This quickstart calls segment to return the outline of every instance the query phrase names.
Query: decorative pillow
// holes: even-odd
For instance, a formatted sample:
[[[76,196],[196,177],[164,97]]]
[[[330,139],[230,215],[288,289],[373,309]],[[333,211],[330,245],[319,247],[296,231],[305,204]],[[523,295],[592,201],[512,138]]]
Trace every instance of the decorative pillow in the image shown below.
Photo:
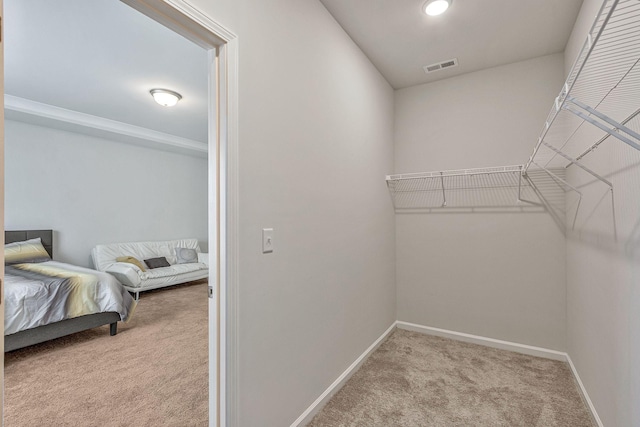
[[[145,264],[147,265],[149,269],[153,269],[163,267],[169,267],[170,265],[166,258],[164,257],[160,257],[156,258],[153,258],[144,260]]]
[[[147,271],[142,262],[137,259],[137,258],[130,256],[123,256],[121,257],[117,257],[116,260],[118,262],[129,263],[134,265],[138,267],[143,272]]]
[[[175,248],[175,252],[177,260],[177,264],[196,263],[198,262],[198,258],[197,251],[194,249],[184,248],[179,247]]]
[[[6,244],[4,248],[5,254],[5,264],[30,263],[36,263],[50,261],[51,259],[48,253],[43,246],[41,242],[41,238],[36,238],[25,241]]]

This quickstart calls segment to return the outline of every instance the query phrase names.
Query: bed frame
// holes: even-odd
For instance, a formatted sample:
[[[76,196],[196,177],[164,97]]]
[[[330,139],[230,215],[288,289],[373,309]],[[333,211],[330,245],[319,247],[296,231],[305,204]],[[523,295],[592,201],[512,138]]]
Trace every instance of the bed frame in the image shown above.
[[[53,323],[22,331],[9,335],[5,335],[4,340],[4,351],[8,352],[68,335],[108,324],[110,325],[110,335],[113,336],[117,334],[117,323],[120,319],[120,315],[115,312],[106,312],[82,316]],[[37,238],[41,238],[44,247],[53,260],[53,230],[20,230],[18,231],[5,231],[5,244]]]

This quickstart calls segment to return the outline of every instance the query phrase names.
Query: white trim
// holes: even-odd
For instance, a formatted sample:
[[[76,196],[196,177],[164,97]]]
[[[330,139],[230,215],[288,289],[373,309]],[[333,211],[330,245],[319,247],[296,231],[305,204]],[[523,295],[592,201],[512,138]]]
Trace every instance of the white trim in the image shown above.
[[[225,358],[226,407],[223,413],[226,417],[226,426],[239,426],[239,403],[238,388],[239,366],[238,316],[239,310],[239,232],[239,189],[238,114],[238,40],[234,38],[227,41],[224,48],[226,55],[226,98],[227,102],[226,121],[226,138],[227,142],[224,153],[225,163],[223,163],[226,194],[225,200],[226,204],[225,216],[226,224],[224,228],[226,248],[225,273],[223,277],[226,284],[222,289],[221,298],[225,301],[223,321],[224,325],[223,330],[226,348]]]
[[[221,46],[237,38],[235,34],[210,18],[205,14],[184,0],[120,0],[158,22],[180,34],[205,49],[209,49]],[[179,11],[180,15],[174,14],[175,10]]]
[[[219,37],[223,43],[227,43],[237,38],[235,34],[228,29],[213,20],[208,16],[184,0],[163,0],[182,12],[183,14],[199,24],[211,33],[212,33]]]
[[[209,385],[209,425],[217,427],[226,426],[224,411],[220,410],[225,395],[223,386],[224,380],[222,370],[225,362],[222,356],[224,347],[221,343],[221,321],[223,317],[219,300],[223,297],[220,291],[222,282],[221,259],[224,253],[221,243],[222,236],[220,232],[223,219],[220,214],[220,204],[222,188],[220,181],[222,174],[220,167],[221,161],[221,147],[224,143],[220,133],[221,111],[221,103],[219,82],[221,78],[220,61],[218,49],[209,49],[208,54],[208,97],[209,109],[208,130],[209,134],[208,183],[208,222],[209,252],[212,256],[210,264],[209,286],[213,288],[213,298],[209,299],[208,313]]]
[[[76,132],[126,143],[203,157],[207,157],[207,144],[197,141],[101,117],[62,108],[10,95],[4,94],[6,119],[15,120],[42,126],[46,126],[67,131]]]
[[[342,387],[364,362],[369,355],[375,351],[382,342],[396,327],[396,322],[395,322],[372,344],[323,392],[291,425],[291,427],[301,426],[307,424],[322,408],[338,390]]]
[[[572,360],[568,354],[566,354],[566,360],[570,367],[576,381],[582,394],[582,396],[590,411],[594,422],[600,427],[604,427],[604,426],[596,410],[596,409],[589,396],[586,389],[583,384],[575,366],[572,361]]]
[[[218,237],[220,265],[217,298],[209,302],[209,319],[218,319],[216,328],[210,328],[209,343],[210,348],[209,371],[209,426],[237,425],[238,415],[237,383],[238,371],[237,315],[238,261],[238,205],[237,201],[238,183],[238,44],[236,35],[184,0],[120,0],[130,6],[216,55],[217,63],[214,71],[220,75],[219,93],[213,93],[211,85],[209,100],[210,114],[215,111],[212,107],[219,107],[217,117],[209,115],[211,145],[212,122],[219,140],[220,157],[216,158],[214,149],[209,154],[210,163],[215,159],[218,165],[210,164],[209,170],[219,165],[219,181],[210,173],[209,180],[219,187],[220,206],[212,206],[211,197],[209,203],[210,216],[219,217],[218,227],[209,227],[210,244],[216,241],[216,228],[221,228]],[[221,120],[217,127],[216,119]],[[216,84],[211,79],[210,84]],[[210,224],[216,219],[210,219]]]
[[[455,340],[477,344],[489,347],[512,351],[533,356],[541,357],[555,360],[566,361],[567,357],[566,353],[554,350],[511,342],[448,330],[424,326],[402,321],[396,322],[398,328],[421,333],[448,338]]]

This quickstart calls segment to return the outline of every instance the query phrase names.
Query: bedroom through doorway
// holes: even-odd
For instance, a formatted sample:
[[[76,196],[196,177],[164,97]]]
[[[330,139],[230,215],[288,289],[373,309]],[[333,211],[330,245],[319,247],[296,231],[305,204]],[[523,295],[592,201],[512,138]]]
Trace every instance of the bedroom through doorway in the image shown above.
[[[128,1],[104,0],[88,4],[80,0],[60,2],[4,0],[5,95],[4,150],[6,203],[3,210],[5,230],[51,230],[51,257],[79,268],[94,269],[122,284],[122,294],[137,296],[138,281],[152,285],[140,291],[138,304],[125,301],[127,322],[117,322],[118,334],[110,337],[108,325],[57,338],[5,354],[4,420],[10,425],[36,425],[62,415],[66,421],[88,419],[142,424],[185,421],[220,425],[221,396],[218,390],[225,377],[218,354],[225,335],[220,332],[221,263],[225,261],[226,216],[219,213],[225,201],[226,168],[221,167],[221,155],[226,157],[227,117],[220,115],[228,93],[219,84],[225,79],[225,40],[212,32],[213,23],[199,23],[179,7],[168,7],[163,1]],[[143,263],[120,273],[103,268],[98,248],[121,249],[123,255]],[[155,97],[177,92],[177,106],[168,107]],[[171,282],[160,270],[172,268],[185,279]],[[196,264],[202,264],[208,280],[192,274]],[[47,320],[28,320],[21,322],[34,329]],[[58,381],[50,390],[37,386],[54,378]],[[99,46],[96,34],[112,47]],[[111,409],[120,398],[118,415]],[[2,308],[9,308],[5,291]],[[18,394],[27,392],[30,404]],[[119,257],[115,264],[128,264]],[[189,40],[177,33],[189,33]],[[129,277],[132,270],[140,277]]]

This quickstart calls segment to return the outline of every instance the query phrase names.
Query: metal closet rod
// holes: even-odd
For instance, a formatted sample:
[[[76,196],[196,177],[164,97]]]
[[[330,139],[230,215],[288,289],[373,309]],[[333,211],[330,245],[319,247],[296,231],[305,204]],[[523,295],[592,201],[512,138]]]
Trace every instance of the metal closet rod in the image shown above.
[[[569,105],[565,105],[565,109],[585,120],[618,139],[624,142],[637,150],[640,150],[640,145],[631,140],[628,136],[630,136],[640,142],[640,134],[619,123],[596,110],[582,103],[574,98],[568,97]],[[597,120],[593,116],[612,126],[608,127]],[[572,108],[571,104],[579,108],[577,109]]]
[[[582,153],[577,157],[576,156],[576,161],[579,161],[587,155],[595,150],[599,145],[613,135],[608,133]],[[623,125],[625,125],[636,117],[640,114],[640,108],[620,123]],[[569,167],[575,163],[570,163],[565,167]]]
[[[553,151],[573,164],[574,164],[593,176],[607,185],[611,188],[613,187],[611,182],[582,164],[561,151],[550,145],[545,142],[542,142],[545,146]],[[531,163],[535,164],[548,172],[547,168],[539,166],[534,162]]]

